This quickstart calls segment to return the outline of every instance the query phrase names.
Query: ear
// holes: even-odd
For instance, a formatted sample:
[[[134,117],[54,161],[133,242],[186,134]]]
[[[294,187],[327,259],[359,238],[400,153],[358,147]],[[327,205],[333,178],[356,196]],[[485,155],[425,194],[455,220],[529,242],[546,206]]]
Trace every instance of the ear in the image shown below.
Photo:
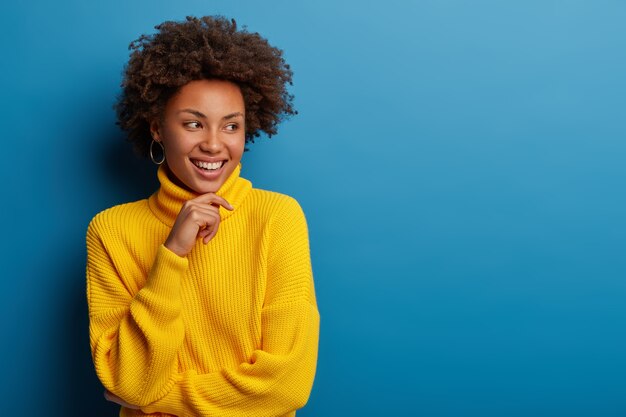
[[[160,131],[160,127],[159,123],[157,119],[153,119],[150,123],[150,132],[153,139],[158,142],[161,142]]]

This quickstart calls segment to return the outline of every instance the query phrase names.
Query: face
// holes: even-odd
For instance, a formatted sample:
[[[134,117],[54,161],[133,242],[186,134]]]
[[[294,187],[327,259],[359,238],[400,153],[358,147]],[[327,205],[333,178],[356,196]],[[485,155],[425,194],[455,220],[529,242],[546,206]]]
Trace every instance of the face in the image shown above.
[[[151,122],[151,131],[153,138],[163,144],[168,167],[174,176],[173,180],[188,189],[200,194],[218,191],[222,185],[240,162],[245,146],[245,107],[243,97],[239,87],[235,84],[225,80],[196,80],[185,85],[167,102],[161,119]]]

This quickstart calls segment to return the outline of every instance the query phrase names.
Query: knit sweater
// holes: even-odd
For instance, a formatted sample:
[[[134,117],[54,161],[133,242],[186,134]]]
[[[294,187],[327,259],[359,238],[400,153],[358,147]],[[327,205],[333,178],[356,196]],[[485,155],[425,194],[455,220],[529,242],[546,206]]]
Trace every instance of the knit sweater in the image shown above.
[[[319,330],[319,319],[312,277],[306,220],[296,200],[285,195],[253,188],[251,182],[240,177],[240,164],[217,193],[234,207],[233,212],[219,207],[221,220],[216,236],[206,245],[200,238],[186,258],[178,256],[163,245],[184,202],[198,196],[171,181],[164,165],[158,171],[160,189],[147,199],[112,207],[96,215],[89,225],[87,233],[87,294],[90,324],[90,343],[96,372],[105,388],[128,403],[141,407],[141,411],[122,407],[120,416],[221,416],[236,417],[291,416],[307,402],[315,375]]]

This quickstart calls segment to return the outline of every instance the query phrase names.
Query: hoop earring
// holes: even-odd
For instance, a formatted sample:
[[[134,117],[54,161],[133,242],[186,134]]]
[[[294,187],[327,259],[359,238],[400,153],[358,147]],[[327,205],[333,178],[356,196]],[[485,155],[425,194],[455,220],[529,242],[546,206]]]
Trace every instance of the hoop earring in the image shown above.
[[[150,145],[149,150],[150,157],[153,163],[157,165],[159,165],[163,164],[166,158],[165,157],[165,152],[164,147],[162,143],[153,139]],[[161,148],[162,157],[161,160],[156,160],[154,156],[153,147],[154,143],[157,143]]]

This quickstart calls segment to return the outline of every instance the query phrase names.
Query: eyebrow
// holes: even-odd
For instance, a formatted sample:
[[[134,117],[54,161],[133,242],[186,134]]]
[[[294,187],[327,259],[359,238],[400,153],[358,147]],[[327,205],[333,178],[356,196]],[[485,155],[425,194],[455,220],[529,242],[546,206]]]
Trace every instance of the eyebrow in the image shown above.
[[[240,112],[236,112],[229,114],[225,116],[221,119],[226,120],[227,120],[238,117],[244,117],[244,115]]]
[[[182,112],[190,113],[200,118],[208,119],[207,118],[207,116],[201,112],[197,110],[189,108],[179,110],[178,113],[184,113]],[[227,120],[238,117],[244,117],[244,115],[240,112],[234,112],[222,117],[223,120]]]
[[[190,113],[198,117],[202,118],[206,118],[206,115],[196,110],[189,108],[184,109],[180,110],[176,113],[180,114],[181,113]]]

